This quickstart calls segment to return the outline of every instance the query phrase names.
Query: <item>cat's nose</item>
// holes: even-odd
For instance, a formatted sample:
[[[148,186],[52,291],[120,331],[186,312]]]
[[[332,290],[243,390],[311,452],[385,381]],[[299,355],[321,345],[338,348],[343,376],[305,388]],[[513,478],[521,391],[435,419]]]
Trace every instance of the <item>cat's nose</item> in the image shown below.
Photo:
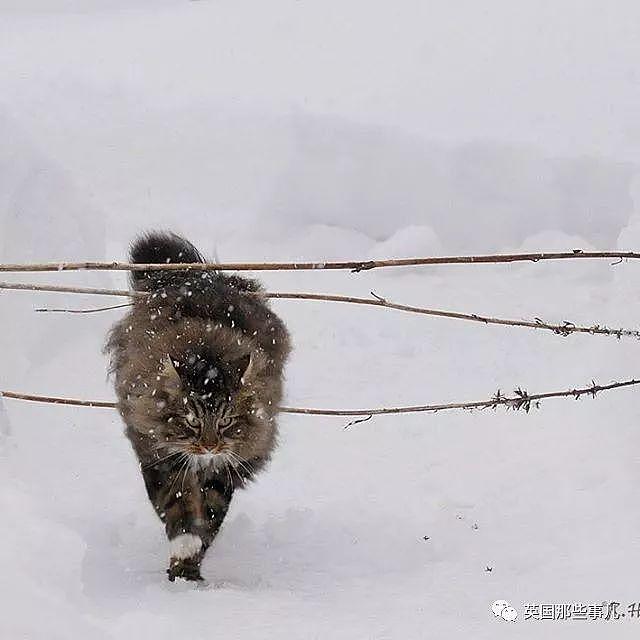
[[[200,437],[200,445],[205,448],[208,452],[213,453],[217,453],[222,443],[214,429],[209,426],[210,425],[206,425]]]
[[[219,441],[209,442],[203,443],[206,451],[211,454],[217,454],[221,452],[223,448],[223,443]]]

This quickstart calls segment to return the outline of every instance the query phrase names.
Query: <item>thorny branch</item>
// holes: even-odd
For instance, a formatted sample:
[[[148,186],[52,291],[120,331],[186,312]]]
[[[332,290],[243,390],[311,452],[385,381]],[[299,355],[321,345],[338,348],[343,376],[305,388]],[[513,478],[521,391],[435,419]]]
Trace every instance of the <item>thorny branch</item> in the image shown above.
[[[95,270],[124,271],[165,271],[169,270],[192,271],[226,270],[243,271],[308,270],[349,270],[354,273],[380,268],[412,266],[455,264],[473,264],[527,262],[536,262],[550,260],[581,259],[640,259],[640,253],[612,251],[606,252],[585,251],[575,249],[569,252],[505,254],[490,254],[470,256],[427,257],[358,261],[233,263],[191,263],[135,264],[123,262],[59,262],[20,264],[0,264],[0,272],[29,272]]]
[[[528,413],[533,408],[539,408],[540,401],[552,398],[572,397],[578,399],[585,395],[589,395],[594,398],[599,392],[640,384],[640,379],[633,379],[621,382],[615,382],[605,385],[598,385],[593,380],[590,386],[562,391],[555,391],[535,394],[531,394],[519,387],[515,390],[513,396],[504,396],[499,389],[489,400],[471,402],[410,406],[373,408],[354,410],[285,407],[280,407],[281,413],[311,415],[338,416],[370,416],[379,415],[426,412],[433,413],[449,410],[455,410],[496,409],[500,406],[516,411],[523,410]],[[92,407],[117,408],[116,402],[84,400],[62,397],[52,397],[6,391],[0,391],[0,397],[37,402]],[[352,425],[362,421],[353,421]]]
[[[391,302],[372,291],[372,298],[365,298],[325,294],[294,292],[268,292],[264,295],[271,299],[279,299],[325,301],[366,305],[397,310],[412,313],[468,321],[485,324],[520,327],[550,331],[558,335],[565,336],[576,333],[613,336],[617,338],[630,337],[640,339],[640,330],[612,328],[597,324],[589,326],[580,326],[568,321],[558,324],[548,323],[536,317],[533,321],[507,319],[406,305]],[[136,291],[77,287],[0,282],[0,289],[5,289],[103,295],[126,297],[147,297],[148,293]],[[83,314],[97,312],[129,306],[130,302],[125,304],[87,309],[37,308],[36,312],[50,312]]]

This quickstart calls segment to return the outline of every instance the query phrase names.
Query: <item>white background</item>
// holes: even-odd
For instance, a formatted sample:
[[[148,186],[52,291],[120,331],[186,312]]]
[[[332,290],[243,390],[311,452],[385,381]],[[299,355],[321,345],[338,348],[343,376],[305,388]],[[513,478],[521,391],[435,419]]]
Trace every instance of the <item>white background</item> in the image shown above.
[[[123,259],[133,234],[150,227],[170,228],[191,238],[203,251],[222,260],[319,260],[532,250],[640,248],[640,151],[640,7],[637,2],[553,1],[357,2],[166,0],[0,0],[0,257],[3,262],[70,259]],[[638,602],[639,538],[637,392],[627,389],[577,401],[549,401],[532,414],[489,412],[381,417],[345,431],[343,419],[283,416],[281,446],[268,472],[237,498],[204,566],[208,590],[165,582],[166,549],[118,416],[113,411],[23,404],[7,399],[0,408],[0,564],[1,638],[326,638],[371,639],[538,637],[636,637],[639,622],[523,622],[523,602]],[[296,347],[287,374],[287,405],[345,408],[474,400],[520,385],[533,393],[637,376],[635,340],[547,334],[324,303],[274,302],[291,329]],[[394,301],[466,312],[636,328],[638,315],[638,265],[584,262],[426,268],[360,273],[269,273],[261,277],[270,290],[318,291],[366,296],[372,290]],[[88,297],[5,292],[0,295],[0,388],[99,399],[112,397],[101,349],[105,333],[120,311],[74,316],[33,313],[38,306],[89,307],[105,301]],[[30,277],[31,281],[125,287],[123,273],[50,274]],[[493,617],[489,605],[504,598],[521,612],[517,627]]]

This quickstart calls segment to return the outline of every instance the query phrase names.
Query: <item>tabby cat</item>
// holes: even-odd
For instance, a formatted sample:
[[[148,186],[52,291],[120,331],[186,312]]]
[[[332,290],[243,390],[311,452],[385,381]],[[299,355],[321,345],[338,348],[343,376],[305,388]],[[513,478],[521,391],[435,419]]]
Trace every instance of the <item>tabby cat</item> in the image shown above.
[[[282,396],[283,368],[289,352],[289,337],[283,322],[271,311],[260,284],[253,280],[211,271],[184,270],[132,271],[132,287],[148,295],[134,298],[132,310],[112,328],[107,343],[120,413],[126,425],[126,433],[139,460],[148,495],[165,528],[170,544],[168,579],[202,580],[199,565],[222,524],[235,490],[245,485],[268,461],[276,444],[278,407]],[[129,256],[134,263],[188,263],[205,262],[201,254],[190,242],[174,234],[151,232],[135,240]]]

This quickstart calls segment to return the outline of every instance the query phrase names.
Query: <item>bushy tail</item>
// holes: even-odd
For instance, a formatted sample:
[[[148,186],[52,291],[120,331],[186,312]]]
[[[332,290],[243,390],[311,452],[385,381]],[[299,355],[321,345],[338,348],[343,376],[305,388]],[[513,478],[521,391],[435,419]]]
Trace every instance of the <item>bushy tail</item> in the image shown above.
[[[151,231],[139,236],[133,243],[130,250],[130,262],[135,263],[145,264],[188,263],[201,263],[206,261],[194,245],[185,239],[173,233]],[[177,283],[186,277],[187,271],[131,271],[131,285],[136,290],[151,291]]]

